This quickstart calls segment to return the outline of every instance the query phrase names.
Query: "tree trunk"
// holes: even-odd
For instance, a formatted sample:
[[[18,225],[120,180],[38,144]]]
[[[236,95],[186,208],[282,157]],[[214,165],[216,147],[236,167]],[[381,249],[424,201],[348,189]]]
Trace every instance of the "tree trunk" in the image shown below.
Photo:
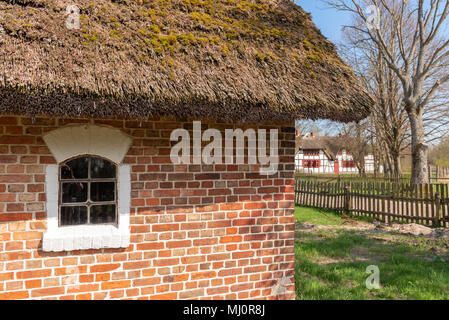
[[[391,156],[388,154],[386,154],[385,157],[384,174],[385,177],[390,178],[392,177],[392,172],[393,170],[391,160]]]
[[[399,152],[395,151],[393,153],[392,151],[393,163],[393,168],[394,172],[393,173],[393,177],[398,180],[401,176],[401,165]]]
[[[412,184],[429,183],[428,174],[428,147],[425,143],[424,136],[424,130],[422,112],[417,113],[413,111],[408,113],[410,123],[412,139],[412,171],[411,182]]]

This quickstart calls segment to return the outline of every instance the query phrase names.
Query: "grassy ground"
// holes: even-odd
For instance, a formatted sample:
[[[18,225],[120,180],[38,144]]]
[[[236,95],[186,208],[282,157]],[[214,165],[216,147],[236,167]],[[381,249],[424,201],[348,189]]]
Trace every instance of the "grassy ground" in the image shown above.
[[[297,223],[295,247],[296,261],[296,285],[297,299],[449,299],[449,239],[418,237],[373,229],[371,224],[367,222],[361,222],[343,218],[336,213],[314,209],[297,207],[295,213]],[[377,265],[380,271],[380,290],[368,290],[365,283],[368,276],[365,269],[371,265]]]
[[[386,182],[396,182],[396,180],[391,178],[387,178],[379,177],[375,178],[373,174],[367,174],[366,176],[362,176],[357,174],[343,174],[339,175],[333,174],[315,174],[301,173],[297,172],[296,177],[301,179],[305,179],[317,182],[338,182],[336,181],[345,182],[370,182],[374,183],[379,182],[379,183]],[[400,181],[407,184],[410,180],[410,175],[403,175]]]

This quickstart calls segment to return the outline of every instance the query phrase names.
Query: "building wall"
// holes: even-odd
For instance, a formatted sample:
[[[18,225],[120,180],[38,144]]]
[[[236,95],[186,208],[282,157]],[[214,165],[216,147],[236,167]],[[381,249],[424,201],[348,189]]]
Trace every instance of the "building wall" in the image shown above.
[[[114,120],[80,120],[0,116],[0,299],[211,299],[294,299],[294,135],[293,122],[290,128],[263,126],[279,129],[279,172],[269,177],[259,175],[259,165],[173,165],[170,159],[170,135],[173,129],[183,127],[191,130],[192,122],[180,122],[169,119],[153,119],[148,121]],[[132,144],[124,160],[131,168],[130,244],[127,248],[48,252],[42,251],[42,238],[47,226],[45,171],[47,166],[57,162],[41,137],[44,133],[69,124],[87,122],[118,128],[132,137]],[[241,126],[221,123],[203,122],[203,128],[213,127],[222,130]],[[274,288],[279,288],[280,282],[285,289],[275,294]]]
[[[344,168],[342,165],[342,161],[353,160],[353,159],[352,155],[348,153],[344,150],[341,150],[343,151],[338,154],[337,155],[337,160],[339,161],[340,173],[350,173],[355,174],[359,172],[357,167],[350,167]],[[371,154],[369,154],[365,156],[365,173],[374,172],[374,156]]]
[[[319,150],[319,155],[304,155],[303,150],[299,150],[295,156],[295,169],[301,173],[320,174],[331,174],[336,173],[334,164],[336,162],[330,159],[323,150]],[[339,173],[346,173],[351,174],[358,173],[357,167],[350,168],[342,166],[342,161],[353,160],[353,156],[344,150],[336,156],[339,166]],[[374,172],[374,157],[371,153],[365,156],[365,170],[368,174],[368,172]],[[321,167],[317,168],[311,168],[303,167],[303,160],[320,160]]]
[[[295,166],[297,171],[304,173],[316,174],[323,173],[334,173],[334,162],[330,160],[323,150],[319,150],[319,155],[304,155],[303,150],[299,150],[295,157]],[[320,168],[313,168],[303,167],[303,160],[320,160]]]

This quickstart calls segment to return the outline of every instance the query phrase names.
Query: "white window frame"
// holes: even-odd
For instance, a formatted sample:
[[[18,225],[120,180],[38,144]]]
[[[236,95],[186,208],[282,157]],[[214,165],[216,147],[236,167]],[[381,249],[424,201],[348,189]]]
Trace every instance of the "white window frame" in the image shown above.
[[[129,246],[130,240],[130,214],[131,192],[131,166],[121,163],[131,144],[132,139],[118,129],[93,125],[88,125],[64,127],[47,133],[43,138],[58,163],[54,165],[47,165],[45,178],[46,190],[47,230],[43,237],[43,251],[66,251],[107,248],[125,248]],[[118,172],[117,181],[118,222],[117,226],[111,225],[95,225],[59,226],[59,200],[59,168],[61,163],[67,159],[86,154],[103,157],[116,163]]]

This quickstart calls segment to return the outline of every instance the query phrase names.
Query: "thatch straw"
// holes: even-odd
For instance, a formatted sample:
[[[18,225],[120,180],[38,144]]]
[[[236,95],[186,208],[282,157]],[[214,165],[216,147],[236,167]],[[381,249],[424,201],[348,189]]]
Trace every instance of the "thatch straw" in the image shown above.
[[[256,0],[250,1],[228,0],[154,0],[116,1],[75,0],[81,11],[80,30],[71,30],[66,27],[66,1],[50,0],[0,0],[0,24],[4,30],[0,45],[0,112],[35,115],[111,117],[120,116],[137,118],[161,115],[201,118],[219,118],[224,120],[255,121],[269,120],[286,121],[303,118],[326,118],[341,121],[357,120],[365,117],[372,102],[352,72],[337,55],[332,44],[325,39],[311,21],[310,16],[299,7],[286,0]]]

